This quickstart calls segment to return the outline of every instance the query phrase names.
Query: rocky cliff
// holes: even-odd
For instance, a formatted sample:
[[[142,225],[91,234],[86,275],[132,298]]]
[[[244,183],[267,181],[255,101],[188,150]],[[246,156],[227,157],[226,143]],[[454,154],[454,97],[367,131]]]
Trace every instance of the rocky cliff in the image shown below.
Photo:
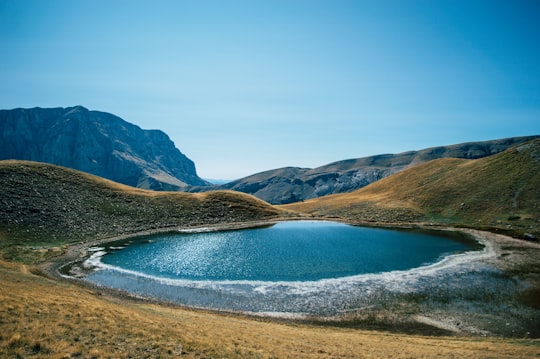
[[[387,154],[340,161],[332,163],[314,169],[292,167],[282,168],[259,173],[219,186],[214,186],[207,188],[192,188],[191,191],[204,191],[210,188],[219,189],[229,189],[251,194],[272,204],[284,204],[297,202],[330,194],[349,192],[363,187],[376,181],[418,164],[440,158],[454,158],[475,159],[485,157],[499,153],[515,145],[529,141],[540,136],[529,136],[502,139],[480,142],[475,142],[430,148],[417,151],[411,151],[398,154]]]
[[[28,160],[55,164],[83,171],[135,187],[158,190],[178,190],[190,185],[204,186],[209,184],[197,176],[194,163],[178,150],[166,134],[158,130],[144,130],[109,113],[89,110],[81,106],[65,108],[43,108],[0,110],[0,160],[7,159]]]

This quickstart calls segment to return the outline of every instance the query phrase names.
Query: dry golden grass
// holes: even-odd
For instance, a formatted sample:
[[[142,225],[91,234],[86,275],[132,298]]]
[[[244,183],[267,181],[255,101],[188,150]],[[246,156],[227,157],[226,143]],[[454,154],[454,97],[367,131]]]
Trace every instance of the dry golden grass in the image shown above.
[[[424,212],[417,203],[422,201],[425,185],[436,185],[436,179],[441,177],[446,178],[440,172],[446,173],[459,164],[467,163],[466,160],[445,158],[419,165],[413,168],[375,182],[368,186],[350,193],[345,193],[330,195],[301,202],[282,206],[280,207],[301,212],[323,214],[338,214],[348,216],[343,211],[351,211],[356,206],[363,204],[384,209],[400,208],[409,209],[413,211]]]
[[[334,216],[352,220],[390,222],[427,222],[460,225],[506,231],[517,236],[529,233],[540,236],[540,206],[540,191],[538,185],[540,181],[540,139],[517,147],[496,155],[476,160],[453,159],[449,158],[440,159],[418,165],[376,182],[366,187],[350,193],[337,194],[283,206],[280,208],[322,216]]]
[[[12,358],[164,358],[168,357],[229,358],[493,358],[530,358],[540,355],[540,341],[468,337],[423,337],[350,329],[278,323],[240,317],[127,301],[105,296],[91,290],[33,275],[22,265],[0,262],[0,357]]]
[[[0,358],[164,358],[169,357],[226,358],[528,358],[540,356],[540,341],[471,337],[426,337],[333,327],[274,322],[123,300],[67,283],[35,275],[24,265],[0,261]],[[71,237],[53,239],[59,226],[58,218],[71,221],[65,230],[79,235],[84,230],[85,238],[101,238],[121,233],[157,227],[198,225],[212,221],[223,223],[251,219],[255,215],[261,218],[274,218],[284,213],[258,200],[229,192],[196,195],[148,192],[96,179],[91,176],[80,177],[79,173],[43,165],[24,163],[10,163],[3,177],[13,196],[2,199],[11,203],[10,212],[5,211],[5,228],[0,228],[0,247],[12,249],[11,240],[25,240],[26,246],[34,250],[49,250],[50,246],[70,243]],[[381,181],[359,192],[335,196],[286,207],[319,215],[338,215],[343,218],[354,219],[367,215],[392,221],[404,221],[435,216],[460,223],[466,216],[484,221],[498,220],[493,213],[508,216],[516,214],[513,224],[538,217],[538,165],[531,170],[530,158],[515,151],[488,159],[475,161],[447,160],[430,163]],[[26,221],[19,239],[10,220]],[[479,205],[462,213],[455,210],[461,201]],[[50,229],[49,241],[38,242],[46,229]],[[42,228],[30,239],[28,231],[34,228]],[[493,202],[479,201],[492,193]],[[54,203],[58,193],[66,195]],[[84,221],[72,222],[81,217]]]

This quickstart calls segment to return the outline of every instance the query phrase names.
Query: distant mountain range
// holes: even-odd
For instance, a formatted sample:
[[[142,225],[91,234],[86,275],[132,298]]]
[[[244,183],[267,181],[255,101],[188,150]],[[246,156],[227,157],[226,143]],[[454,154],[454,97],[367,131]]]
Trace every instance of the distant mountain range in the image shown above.
[[[194,163],[178,150],[166,134],[158,130],[144,130],[110,113],[89,110],[81,106],[64,108],[43,108],[0,110],[0,160],[6,159],[29,160],[59,165],[83,171],[135,187],[157,190],[181,190],[188,186],[205,186],[210,184],[197,176]]]
[[[540,137],[540,136],[525,136],[479,142],[474,142],[430,148],[417,151],[412,151],[396,154],[385,154],[335,162],[316,168],[285,167],[259,173],[221,185],[188,188],[193,192],[205,191],[217,189],[228,189],[251,194],[272,204],[285,204],[298,202],[327,195],[354,191],[376,181],[416,165],[436,159],[445,158],[477,159],[499,153],[511,147]]]

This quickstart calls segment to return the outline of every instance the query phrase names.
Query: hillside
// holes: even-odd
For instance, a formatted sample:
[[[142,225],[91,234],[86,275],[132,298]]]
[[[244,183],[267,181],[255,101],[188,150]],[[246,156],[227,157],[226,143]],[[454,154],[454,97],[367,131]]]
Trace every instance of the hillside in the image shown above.
[[[294,204],[283,206],[285,208],[304,212],[319,216],[336,216],[358,221],[396,222],[401,221],[421,221],[490,228],[523,236],[527,233],[539,238],[540,234],[540,139],[516,146],[496,155],[480,159],[472,160],[447,158],[435,160],[410,168],[351,193],[332,195]]]
[[[252,196],[228,191],[195,194],[147,191],[123,185],[81,172],[49,164],[21,161],[0,161],[0,288],[0,324],[0,357],[66,358],[71,357],[105,358],[110,357],[272,358],[362,357],[367,353],[374,357],[447,358],[530,357],[538,354],[538,340],[472,336],[429,336],[425,334],[450,335],[451,331],[421,322],[403,327],[398,320],[384,332],[364,329],[379,329],[378,312],[368,310],[366,319],[359,318],[339,323],[276,321],[162,305],[110,295],[105,291],[84,287],[34,274],[39,270],[27,263],[38,263],[61,252],[66,243],[74,243],[149,230],[275,219],[287,213]],[[468,177],[487,171],[506,169],[508,173],[490,189],[504,195],[504,183],[515,183],[512,204],[524,218],[529,211],[537,203],[538,163],[540,159],[540,140],[498,155],[480,160],[439,160],[422,165],[425,169],[416,173],[418,177],[401,180],[412,183],[426,179],[422,174],[431,174],[434,181],[444,185],[446,175],[461,166]],[[432,211],[428,194],[417,189],[401,196],[397,192],[407,189],[384,186],[369,193],[372,209],[380,206],[382,215],[395,208],[403,208],[419,216],[425,215],[419,208],[421,203]],[[301,203],[308,212],[329,215],[345,214],[339,206],[353,205],[337,195]],[[432,312],[433,297],[413,296],[397,304],[403,312],[438,317]],[[520,312],[522,304],[504,302],[504,310],[510,306],[518,319],[525,318],[533,329],[532,338],[537,336],[537,322],[530,323],[530,309]],[[454,295],[435,292],[434,297],[452,303]],[[526,300],[536,303],[538,290],[533,288]],[[410,201],[410,195],[425,195],[420,204]],[[391,180],[392,176],[355,193],[359,193]],[[467,292],[469,308],[476,303]],[[317,204],[325,200],[327,208],[317,208]],[[514,258],[506,249],[503,258]],[[363,218],[360,210],[353,219]],[[435,307],[439,314],[446,307]],[[504,318],[493,325],[507,322]],[[489,320],[497,316],[490,313]]]
[[[203,186],[209,184],[197,176],[194,163],[178,150],[166,134],[158,130],[144,130],[109,113],[89,110],[81,106],[65,108],[43,108],[0,110],[0,160],[9,159],[37,161],[59,165],[83,171],[121,183],[140,188],[159,190],[177,190],[190,185]]]
[[[34,162],[18,161],[0,161],[0,252],[4,252],[6,258],[23,260],[39,254],[45,254],[28,247],[51,246],[70,242],[105,238],[155,229],[184,227],[260,220],[274,218],[280,215],[280,211],[265,202],[248,195],[227,191],[221,191],[198,194],[190,194],[175,192],[158,192],[139,189],[123,185],[81,172],[53,165]]]
[[[429,148],[417,151],[412,151],[396,154],[385,154],[335,162],[314,169],[294,167],[280,168],[259,173],[219,186],[189,188],[189,191],[205,191],[211,189],[229,189],[251,194],[272,204],[284,204],[296,202],[331,194],[350,192],[368,185],[376,181],[421,163],[440,158],[457,158],[474,159],[481,158],[502,152],[512,146],[529,141],[540,136],[529,136],[502,139],[480,142],[473,142],[454,145]]]

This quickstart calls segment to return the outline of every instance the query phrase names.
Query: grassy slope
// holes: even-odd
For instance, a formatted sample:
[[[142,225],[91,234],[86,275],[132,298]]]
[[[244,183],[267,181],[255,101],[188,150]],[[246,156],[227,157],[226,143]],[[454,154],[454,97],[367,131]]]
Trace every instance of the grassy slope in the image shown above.
[[[138,189],[123,185],[84,173],[56,166],[34,162],[16,161],[0,161],[0,251],[4,258],[28,262],[41,260],[43,256],[55,254],[54,247],[83,240],[101,239],[121,235],[156,229],[185,227],[269,219],[279,217],[282,212],[274,207],[252,196],[229,191],[220,191],[197,194],[190,194],[175,192],[157,192]]]
[[[393,334],[340,328],[282,324],[154,305],[120,301],[83,288],[33,275],[25,266],[0,261],[0,357],[68,358],[73,357],[176,357],[180,354],[189,357],[283,358],[288,357],[322,358],[327,357],[532,357],[540,353],[537,340],[511,340],[491,338],[434,338]],[[9,161],[0,163],[0,185],[2,189],[0,216],[1,242],[4,259],[16,256],[27,262],[42,260],[41,253],[54,254],[50,247],[87,239],[99,238],[160,227],[175,227],[274,218],[283,214],[273,207],[252,197],[226,192],[197,195],[147,192],[119,185],[77,172],[41,164]],[[394,202],[384,200],[376,191],[370,194],[373,206],[381,206],[385,211],[397,209],[423,215],[417,203],[407,198],[394,198]]]
[[[500,154],[478,160],[440,159],[416,166],[351,193],[333,195],[285,206],[283,208],[324,216],[335,216],[362,221],[402,222],[407,221],[424,221],[509,231],[521,236],[525,233],[540,235],[540,141],[536,140],[508,150]]]
[[[54,281],[29,273],[24,266],[0,261],[0,353],[0,357],[59,358],[159,358],[175,357],[214,358],[456,358],[530,358],[540,354],[537,341],[471,337],[461,338],[412,336],[352,329],[266,322],[232,316],[140,303],[122,301],[104,296],[90,290],[62,282]]]

